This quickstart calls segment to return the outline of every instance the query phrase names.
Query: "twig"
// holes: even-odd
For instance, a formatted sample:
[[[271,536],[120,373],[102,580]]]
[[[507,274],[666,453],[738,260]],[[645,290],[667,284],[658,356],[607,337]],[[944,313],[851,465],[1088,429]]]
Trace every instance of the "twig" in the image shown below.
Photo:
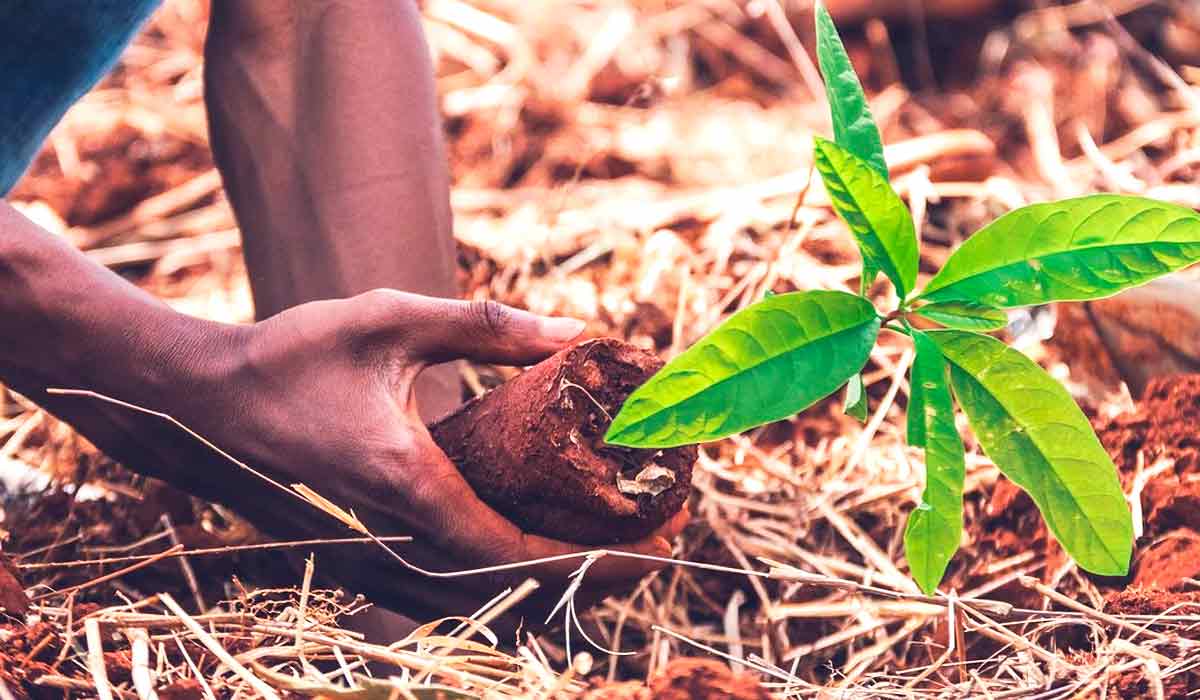
[[[157,554],[135,555],[95,559],[27,564],[16,564],[17,568],[25,570],[95,566],[141,561],[149,559],[231,554],[239,552],[347,544],[374,544],[374,539],[367,537],[339,538],[314,539],[227,546],[177,551],[166,550]],[[386,536],[377,538],[383,542],[395,543],[412,542],[412,536]]]
[[[195,573],[186,557],[178,556],[177,560],[186,582],[192,594],[198,610],[202,613],[208,609],[201,593]],[[174,546],[183,546],[179,539],[171,521],[169,514],[163,513],[160,520],[171,541]]]
[[[1132,632],[1135,639],[1140,633],[1161,641],[1168,641],[1172,638],[1167,635],[1135,625],[1081,603],[1047,586],[1030,576],[1020,576],[1017,581],[1023,586],[1033,590],[1059,604],[1082,613],[1086,616],[1100,621],[1112,626]],[[1178,640],[1182,644],[1188,640]]]
[[[153,675],[149,665],[149,635],[144,629],[135,628],[127,631],[127,636],[130,642],[131,658],[130,672],[132,681],[140,700],[157,700],[157,694],[154,689],[155,684]],[[96,620],[88,620],[85,624],[94,624]]]
[[[87,643],[87,666],[94,684],[94,688],[99,700],[112,700],[112,693],[106,672],[102,642],[98,623],[95,619],[85,620],[85,631]]]
[[[766,0],[763,6],[770,23],[784,45],[787,52],[793,63],[800,74],[810,94],[816,99],[820,100],[824,95],[824,84],[820,74],[793,28],[782,5],[779,0]]]
[[[116,571],[82,583],[60,590],[47,592],[31,599],[35,603],[48,598],[59,595],[72,595],[79,591],[120,577],[150,565],[182,550],[183,545],[176,545],[156,555],[152,555],[141,561]]]

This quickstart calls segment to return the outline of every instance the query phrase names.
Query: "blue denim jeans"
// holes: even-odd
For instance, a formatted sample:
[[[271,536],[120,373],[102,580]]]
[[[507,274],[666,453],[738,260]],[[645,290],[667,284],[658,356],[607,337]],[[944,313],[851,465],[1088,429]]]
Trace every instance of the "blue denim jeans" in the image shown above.
[[[160,0],[0,0],[0,196],[8,192],[24,172],[46,137],[68,108],[108,71],[126,45],[157,6]]]

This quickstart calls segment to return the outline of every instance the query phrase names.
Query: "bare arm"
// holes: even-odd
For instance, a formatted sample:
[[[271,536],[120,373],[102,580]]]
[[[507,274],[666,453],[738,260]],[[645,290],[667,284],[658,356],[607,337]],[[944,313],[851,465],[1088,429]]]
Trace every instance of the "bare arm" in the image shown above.
[[[46,395],[49,386],[88,388],[170,415],[281,484],[305,483],[342,506],[353,510],[379,534],[413,534],[402,554],[429,568],[445,570],[578,552],[581,548],[524,533],[480,501],[428,434],[418,414],[414,380],[427,365],[467,357],[489,362],[529,364],[561,348],[582,330],[581,322],[538,317],[515,309],[384,290],[329,301],[299,302],[385,285],[445,293],[450,262],[444,167],[433,114],[396,120],[397,137],[378,143],[381,132],[371,130],[410,94],[379,82],[384,69],[367,82],[349,51],[364,41],[359,31],[387,43],[338,3],[327,4],[301,64],[317,72],[310,86],[296,86],[290,95],[250,90],[287,79],[308,83],[310,76],[294,64],[229,57],[234,73],[225,85],[219,65],[210,77],[234,118],[213,134],[245,235],[256,297],[265,320],[246,326],[218,324],[180,315],[4,206],[0,209],[0,379],[70,421],[95,443],[136,470],[163,478],[204,497],[229,503],[266,530],[288,538],[330,534],[330,519],[234,465],[163,421],[87,399]],[[380,559],[376,550],[338,550],[333,569],[386,604],[423,617],[474,608],[512,577],[445,580],[434,586]],[[588,579],[603,587],[655,569],[652,563],[608,558],[596,564]],[[259,51],[295,40],[295,24],[270,24],[283,34],[237,36],[238,47]],[[515,573],[543,578],[550,603],[576,562],[561,562]],[[630,546],[641,553],[666,554],[662,540],[648,539]],[[419,64],[425,78],[400,84],[429,86],[428,65]],[[385,5],[411,13],[411,5]],[[432,96],[418,100],[431,111]]]
[[[206,95],[214,153],[239,222],[258,318],[265,318],[305,301],[346,297],[380,286],[440,297],[456,297],[447,169],[430,59],[415,3],[410,0],[372,0],[297,2],[290,0],[225,0],[214,3],[206,49]],[[458,379],[452,366],[426,371],[417,385],[420,410],[426,420],[445,414],[459,403]]]
[[[528,365],[557,350],[579,333],[583,324],[565,319],[549,319],[493,304],[475,304],[380,289],[344,300],[309,302],[247,327],[218,324],[178,314],[29,222],[7,205],[0,205],[0,348],[0,379],[74,424],[85,436],[133,469],[165,479],[199,495],[229,504],[267,531],[286,537],[326,536],[343,530],[321,513],[238,467],[162,420],[85,398],[46,395],[46,387],[88,388],[172,416],[280,484],[305,483],[338,504],[353,510],[379,534],[412,534],[416,542],[401,548],[406,558],[439,571],[582,551],[579,547],[526,534],[481,502],[430,437],[416,413],[413,380],[429,364],[467,356],[490,362]],[[338,550],[334,568],[350,585],[412,615],[434,616],[477,606],[509,579],[492,577],[444,581],[435,586],[380,559],[376,550]],[[600,585],[629,580],[655,567],[652,563],[610,558],[598,565],[589,579]],[[578,563],[566,561],[513,575],[537,575],[549,583],[562,580]],[[651,538],[630,547],[638,552],[666,555],[661,541]],[[546,604],[559,592],[551,584]]]
[[[62,239],[39,228],[8,205],[0,201],[0,338],[0,377],[37,398],[46,386],[84,386],[97,391],[125,395],[131,400],[159,405],[164,396],[179,389],[180,376],[197,376],[207,368],[218,371],[211,357],[227,355],[238,334],[238,328],[181,315],[105,268],[96,265]],[[113,357],[122,357],[122,363],[113,364]]]
[[[357,0],[353,2],[229,1],[214,4],[206,53],[207,95],[214,151],[245,235],[246,254],[259,316],[264,318],[303,301],[347,296],[383,285],[429,295],[453,296],[453,254],[446,163],[435,99],[432,68],[415,3],[408,0]]]

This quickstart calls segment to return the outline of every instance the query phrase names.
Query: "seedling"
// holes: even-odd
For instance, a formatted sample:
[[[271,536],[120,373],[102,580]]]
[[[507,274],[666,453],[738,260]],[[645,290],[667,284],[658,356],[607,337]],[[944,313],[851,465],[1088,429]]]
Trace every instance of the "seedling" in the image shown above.
[[[831,110],[834,140],[815,138],[814,161],[834,206],[854,236],[863,259],[860,292],[810,291],[771,295],[737,313],[668,364],[629,397],[604,437],[614,445],[660,448],[714,440],[793,415],[845,385],[847,412],[865,416],[867,405],[860,374],[882,329],[909,336],[915,349],[907,411],[907,442],[925,451],[926,482],[921,501],[909,518],[905,534],[906,554],[912,576],[927,594],[935,590],[961,539],[965,448],[955,422],[955,406],[962,410],[984,451],[1004,474],[1031,495],[1055,537],[1082,568],[1102,575],[1126,575],[1133,541],[1132,520],[1113,463],[1067,391],[1027,356],[986,333],[1006,326],[1006,309],[1053,302],[1102,298],[1200,261],[1200,214],[1175,205],[1137,197],[1097,195],[1031,205],[1010,212],[981,229],[956,250],[923,289],[917,289],[918,242],[909,210],[889,183],[881,139],[864,94],[827,10],[816,4],[817,52]],[[864,297],[881,271],[897,290],[898,307],[880,312]],[[915,314],[944,328],[918,331],[910,322]]]

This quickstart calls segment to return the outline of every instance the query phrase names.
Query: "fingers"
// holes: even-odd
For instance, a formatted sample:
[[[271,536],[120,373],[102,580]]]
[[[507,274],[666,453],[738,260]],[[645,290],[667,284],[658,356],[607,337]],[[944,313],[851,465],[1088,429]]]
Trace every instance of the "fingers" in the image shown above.
[[[562,585],[584,562],[586,552],[604,549],[633,556],[605,555],[592,564],[585,579],[587,588],[604,589],[636,580],[664,566],[671,553],[670,539],[675,537],[689,520],[686,508],[649,536],[639,541],[620,545],[592,546],[575,544],[526,533],[480,499],[449,460],[423,432],[416,440],[424,469],[418,477],[405,488],[407,519],[418,531],[413,535],[445,553],[446,563],[438,571],[465,570],[544,560],[528,566],[513,568],[456,581],[467,586],[494,588],[499,582],[534,577],[545,586]]]
[[[425,524],[433,525],[429,535],[457,561],[451,569],[485,568],[524,562],[547,561],[506,570],[501,576],[491,579],[535,577],[548,586],[566,580],[584,561],[585,553],[601,549],[620,550],[644,557],[666,558],[672,550],[668,540],[657,533],[637,542],[616,546],[594,546],[580,545],[525,533],[478,498],[469,488],[465,490],[458,489],[446,490],[446,503],[426,510]],[[590,568],[587,581],[606,584],[637,579],[664,565],[652,559],[604,556]],[[442,479],[441,486],[447,486],[450,479]]]
[[[368,292],[371,322],[384,324],[395,329],[413,355],[425,362],[435,364],[460,358],[514,365],[533,364],[566,346],[583,332],[586,323],[576,319],[542,316],[489,301],[463,301],[430,297],[387,290]]]
[[[548,561],[506,571],[508,577],[532,576],[545,584],[564,581],[584,562],[584,553],[604,549],[628,552],[638,557],[604,556],[589,569],[587,582],[605,585],[637,579],[663,566],[663,562],[639,557],[665,558],[671,554],[671,546],[667,537],[673,537],[685,521],[672,521],[657,532],[639,541],[622,545],[594,546],[580,545],[524,533],[515,525],[478,498],[455,471],[452,476],[443,476],[432,480],[421,487],[423,506],[418,508],[428,536],[456,560],[452,569],[480,568],[540,560]]]

